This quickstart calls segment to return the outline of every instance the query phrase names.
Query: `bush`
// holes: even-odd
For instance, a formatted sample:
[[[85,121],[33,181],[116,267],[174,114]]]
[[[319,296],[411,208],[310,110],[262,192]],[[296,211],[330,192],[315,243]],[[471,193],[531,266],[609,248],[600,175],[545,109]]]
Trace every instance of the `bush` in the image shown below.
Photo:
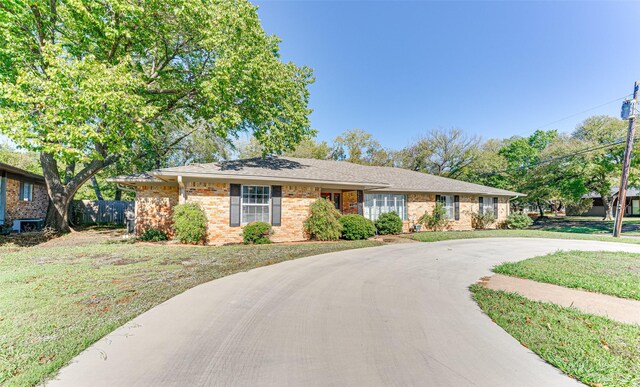
[[[164,232],[160,230],[154,228],[150,228],[150,229],[145,230],[143,234],[139,237],[140,240],[150,242],[155,242],[168,240],[167,234]]]
[[[532,219],[528,215],[521,212],[515,212],[510,214],[507,218],[507,222],[508,228],[513,229],[523,229],[528,227],[532,225],[533,223]]]
[[[376,228],[379,234],[383,235],[392,234],[398,234],[402,232],[403,224],[402,220],[397,213],[392,211],[393,212],[381,213],[375,223]]]
[[[442,231],[448,228],[450,224],[450,222],[446,215],[446,210],[442,202],[437,202],[431,214],[425,212],[425,214],[419,218],[418,223],[425,225],[425,227],[433,231]]]
[[[570,204],[566,206],[566,215],[581,215],[586,212],[590,210],[593,206],[593,199],[586,198],[581,200],[574,204]]]
[[[488,212],[479,213],[471,212],[472,227],[475,229],[481,229],[479,230],[485,229],[491,224],[495,223],[496,219],[492,211],[486,211]]]
[[[243,240],[244,244],[268,244],[272,242],[269,238],[271,232],[271,225],[265,222],[257,221],[248,224],[244,227],[243,232]]]
[[[374,223],[370,220],[358,214],[343,215],[339,220],[343,227],[342,232],[342,238],[349,240],[363,240],[374,236],[376,229]]]
[[[177,237],[181,243],[198,244],[204,241],[206,234],[207,220],[204,212],[197,203],[187,203],[175,206],[173,215],[174,227],[173,225]]]
[[[335,207],[333,203],[323,198],[320,198],[310,205],[310,216],[304,221],[304,228],[310,239],[314,239],[320,241],[337,240],[340,238],[343,227],[339,220],[341,216],[340,212]]]

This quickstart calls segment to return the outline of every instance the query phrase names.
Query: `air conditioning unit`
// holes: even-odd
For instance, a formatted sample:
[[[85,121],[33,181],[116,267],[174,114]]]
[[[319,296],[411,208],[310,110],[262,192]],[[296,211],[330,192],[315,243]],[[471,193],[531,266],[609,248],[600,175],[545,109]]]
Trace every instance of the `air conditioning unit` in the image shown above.
[[[44,219],[39,219],[33,218],[35,219],[19,219],[13,220],[12,230],[19,233],[24,232],[42,230],[44,227]]]

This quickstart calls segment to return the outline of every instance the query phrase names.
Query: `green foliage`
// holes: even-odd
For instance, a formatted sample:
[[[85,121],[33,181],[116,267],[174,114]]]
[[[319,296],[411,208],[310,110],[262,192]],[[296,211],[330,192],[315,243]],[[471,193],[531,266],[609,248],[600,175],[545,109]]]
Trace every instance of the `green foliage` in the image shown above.
[[[265,222],[258,221],[247,224],[243,229],[243,244],[269,244],[272,242],[269,238],[271,231],[271,225]]]
[[[37,153],[33,152],[21,152],[1,143],[0,144],[0,162],[37,174],[42,174],[42,169],[40,165]]]
[[[150,228],[150,229],[145,230],[141,236],[138,238],[143,241],[153,242],[164,241],[168,240],[168,237],[166,233],[160,230],[154,228]]]
[[[447,213],[443,203],[437,201],[431,214],[426,212],[418,219],[418,223],[425,225],[425,227],[433,231],[442,231],[447,229],[450,225],[450,221],[447,217]]]
[[[339,240],[343,228],[342,224],[339,220],[341,216],[340,212],[334,207],[333,203],[323,198],[320,198],[311,204],[309,217],[304,222],[304,228],[310,239],[323,241],[334,240]]]
[[[376,229],[380,235],[397,234],[402,232],[403,225],[403,221],[396,212],[393,211],[385,213],[379,215],[375,223]]]
[[[173,219],[174,223],[173,226],[177,237],[181,243],[196,244],[202,243],[206,235],[207,221],[205,213],[197,203],[185,203],[174,207]]]
[[[523,229],[528,227],[532,225],[533,223],[532,219],[526,214],[522,212],[512,212],[507,218],[506,220],[508,228],[513,229]]]
[[[479,212],[471,212],[471,221],[473,229],[481,229],[479,230],[485,229],[489,226],[495,223],[496,219],[492,211],[485,211],[481,213]]]
[[[581,215],[586,212],[590,210],[593,206],[593,199],[589,198],[585,198],[571,204],[567,204],[566,209],[566,215]]]
[[[374,236],[376,231],[374,223],[370,220],[359,214],[350,214],[342,216],[339,220],[343,227],[342,232],[342,238],[349,240],[360,240],[367,239]]]
[[[361,129],[351,129],[338,136],[334,140],[331,158],[338,160],[343,160],[357,164],[383,166],[390,166],[392,163],[390,152],[384,149],[377,140],[373,139],[371,134]]]

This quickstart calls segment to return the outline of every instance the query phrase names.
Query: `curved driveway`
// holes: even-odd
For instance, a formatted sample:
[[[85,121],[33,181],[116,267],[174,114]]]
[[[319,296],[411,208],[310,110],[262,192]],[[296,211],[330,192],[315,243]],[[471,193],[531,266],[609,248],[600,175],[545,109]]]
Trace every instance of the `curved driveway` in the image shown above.
[[[110,334],[82,353],[48,385],[80,386],[269,385],[395,386],[412,385],[447,386],[555,386],[578,384],[522,346],[484,315],[470,297],[468,286],[489,273],[493,265],[509,260],[518,260],[562,249],[640,251],[640,246],[602,242],[535,239],[495,238],[395,245],[339,252],[290,261],[230,276],[198,286],[163,303]]]

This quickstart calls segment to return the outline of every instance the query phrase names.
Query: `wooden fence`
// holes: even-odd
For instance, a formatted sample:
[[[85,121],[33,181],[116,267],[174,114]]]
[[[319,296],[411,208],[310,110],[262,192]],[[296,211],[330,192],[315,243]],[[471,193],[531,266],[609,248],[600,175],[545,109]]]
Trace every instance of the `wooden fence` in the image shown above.
[[[135,203],[127,201],[115,201],[105,200],[99,201],[77,200],[72,202],[72,211],[73,223],[78,225],[95,224],[112,224],[125,225],[128,217],[133,217],[135,210]]]

